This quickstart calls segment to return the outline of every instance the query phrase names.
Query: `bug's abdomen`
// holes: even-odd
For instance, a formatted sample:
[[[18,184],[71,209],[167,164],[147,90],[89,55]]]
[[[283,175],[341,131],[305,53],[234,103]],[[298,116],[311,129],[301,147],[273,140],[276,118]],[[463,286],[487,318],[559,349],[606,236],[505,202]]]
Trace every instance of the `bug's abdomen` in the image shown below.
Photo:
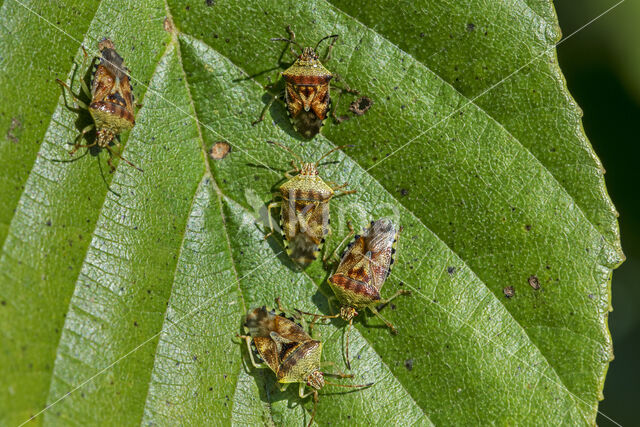
[[[286,243],[285,248],[288,254],[293,261],[302,266],[306,266],[317,258],[321,249],[326,235],[329,231],[329,206],[327,202],[293,200],[284,202],[282,207],[281,216],[283,230]]]
[[[134,126],[135,122],[133,114],[122,106],[106,101],[98,101],[90,104],[89,109],[90,113],[94,120],[98,130],[103,129],[107,129],[111,131],[115,134],[119,134],[130,129]]]

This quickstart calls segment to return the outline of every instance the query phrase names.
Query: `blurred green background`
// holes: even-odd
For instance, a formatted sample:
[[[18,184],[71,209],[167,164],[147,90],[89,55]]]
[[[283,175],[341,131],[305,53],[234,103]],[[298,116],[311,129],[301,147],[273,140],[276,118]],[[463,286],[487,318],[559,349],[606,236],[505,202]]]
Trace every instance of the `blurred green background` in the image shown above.
[[[640,166],[640,52],[640,0],[626,0],[613,10],[558,45],[559,62],[566,78],[569,90],[584,112],[583,123],[587,134],[607,172],[605,177],[609,193],[620,214],[619,220],[623,247],[627,260],[613,275],[612,287],[614,311],[609,315],[609,324],[613,339],[615,359],[610,366],[604,389],[605,400],[601,403],[598,424],[602,426],[614,425],[602,413],[623,425],[639,425],[640,380],[640,289],[637,284],[640,273]],[[568,36],[619,1],[587,0],[556,0],[555,4],[564,38]]]

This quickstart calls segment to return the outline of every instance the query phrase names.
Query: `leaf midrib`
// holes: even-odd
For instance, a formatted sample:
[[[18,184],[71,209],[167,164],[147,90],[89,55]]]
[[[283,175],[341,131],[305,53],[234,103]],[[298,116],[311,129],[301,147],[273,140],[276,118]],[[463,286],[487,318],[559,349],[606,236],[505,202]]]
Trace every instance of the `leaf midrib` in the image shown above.
[[[211,174],[209,162],[206,157],[206,150],[204,150],[204,142],[201,131],[200,126],[200,121],[196,118],[197,127],[201,143],[203,150],[203,160],[206,166],[207,172],[211,178],[212,184],[218,196],[219,203],[221,196],[229,197],[223,194],[215,183],[215,177]],[[376,34],[377,36],[391,44],[400,51],[413,58],[413,56],[407,53],[370,28],[366,26],[360,22],[356,19],[345,13],[331,4],[329,5],[337,10],[341,13],[359,23],[366,29],[371,32]],[[471,102],[475,107],[482,111],[492,120],[496,123],[507,133],[511,136],[513,141],[517,142],[522,148],[528,152],[528,150],[521,144],[519,140],[512,136],[504,127],[501,123],[496,121],[492,116],[487,113],[474,103]],[[542,167],[545,171],[549,172],[549,175],[553,176],[554,180],[558,183],[559,187],[563,189],[566,194],[566,189],[562,186],[548,170],[535,156],[531,155],[531,157],[535,158],[536,160]],[[450,85],[443,79],[438,75],[434,73],[436,75],[442,80],[442,82],[448,85],[454,89],[459,96],[463,99],[469,99],[463,95],[458,91]],[[460,259],[458,255],[453,251],[449,247],[443,240],[434,233],[434,237],[435,236],[454,254]],[[394,200],[406,207],[407,211],[411,213],[411,215],[415,217],[412,211],[403,204],[389,193],[389,196]],[[231,250],[228,232],[227,228],[225,226],[225,235],[227,239],[227,245],[230,252]],[[237,277],[236,264],[233,258],[232,254],[230,254],[235,276]],[[567,194],[578,208],[585,219],[586,219],[584,213],[581,208],[576,204],[572,196]],[[380,185],[380,184],[374,177],[369,174],[367,174],[370,179]],[[416,218],[420,225],[427,229],[428,229],[422,222],[419,218]],[[469,269],[467,263],[461,260],[473,274],[477,277],[475,273],[470,267]],[[244,70],[234,63],[234,65],[244,72],[245,76],[248,74]],[[232,63],[234,62],[216,50],[219,54],[224,57]],[[242,298],[243,307],[245,303],[244,300],[244,296],[242,292],[240,294]],[[184,67],[182,67],[182,58],[180,54],[181,68],[184,74]],[[595,228],[592,223],[588,219],[587,221],[594,230]],[[548,366],[555,372],[555,368],[547,362]],[[355,159],[351,159],[355,164],[360,164]],[[91,234],[91,236],[95,236],[95,227]],[[190,99],[191,104],[192,108],[194,107],[193,103],[193,99]],[[422,64],[427,70],[431,71],[426,65]],[[187,83],[187,89],[189,90],[189,94],[191,98],[189,87],[190,87]],[[529,337],[529,341],[535,346],[535,344]],[[142,98],[146,97],[147,91],[145,89],[145,93]],[[479,279],[478,280],[486,286],[485,282]],[[599,235],[603,235],[597,229],[596,230]],[[182,33],[188,36],[193,37],[187,33]],[[161,56],[163,57],[166,55],[167,51]],[[250,79],[257,84],[258,84],[254,79]],[[195,108],[194,110],[194,117],[196,117]],[[152,74],[155,75],[157,68]],[[510,315],[512,314],[507,310],[505,310]],[[520,324],[517,321],[516,323],[522,328]],[[0,7],[2,4],[2,0],[0,0]],[[415,61],[421,64],[423,62]],[[566,384],[565,386],[563,382],[563,385],[566,389]],[[569,394],[573,396],[573,392]],[[206,45],[210,47],[209,45],[203,42]],[[97,7],[96,12],[97,14],[98,9]],[[544,356],[541,351],[540,354]],[[59,97],[57,102],[59,103]],[[234,200],[231,197],[230,200]],[[175,43],[178,45],[180,43]],[[158,65],[160,62],[158,60]],[[47,129],[50,127],[48,125]],[[315,282],[312,280],[313,284]],[[490,294],[494,294],[490,292]],[[185,83],[186,85],[186,78]],[[51,385],[50,390],[51,392]],[[95,14],[94,17],[95,20]],[[106,192],[105,195],[106,198]],[[53,373],[52,376],[53,379]],[[168,6],[167,9],[168,11]],[[178,48],[179,50],[179,45]],[[84,259],[83,262],[84,264]],[[526,330],[525,333],[526,335]]]
[[[563,378],[559,375],[554,366],[550,363],[545,354],[536,343],[531,338],[526,329],[514,318],[512,313],[508,310],[503,301],[496,297],[494,293],[488,288],[485,281],[481,279],[471,267],[444,241],[432,230],[423,223],[421,219],[417,217],[411,209],[405,205],[385,188],[378,180],[366,171],[358,161],[351,157],[346,153],[343,154],[360,167],[370,180],[381,187],[389,196],[393,200],[404,207],[411,215],[424,229],[428,230],[468,269],[478,281],[484,285],[488,290],[493,299],[497,301],[504,307],[505,311],[512,320],[522,331],[541,356],[552,371],[560,381],[560,383],[565,389],[574,401],[577,397],[568,387],[564,382]],[[183,32],[176,27],[176,30],[190,38],[196,40],[217,53],[238,68],[246,77],[251,77],[245,70],[225,55],[214,48],[202,40],[188,33]],[[223,196],[228,198],[244,208],[244,206],[222,192]],[[254,78],[249,79],[262,89],[262,87]],[[336,147],[336,144],[329,140],[326,136],[321,135],[328,141]],[[383,358],[376,352],[382,361]],[[371,348],[375,351],[374,347]],[[367,27],[368,30],[372,30]]]

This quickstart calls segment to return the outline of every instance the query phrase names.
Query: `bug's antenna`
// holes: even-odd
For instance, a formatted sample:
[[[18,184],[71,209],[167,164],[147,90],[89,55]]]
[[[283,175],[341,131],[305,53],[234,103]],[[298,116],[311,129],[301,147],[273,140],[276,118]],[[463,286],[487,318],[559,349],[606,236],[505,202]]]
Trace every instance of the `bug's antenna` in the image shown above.
[[[319,40],[314,49],[314,51],[318,52],[317,51],[317,50],[320,44],[325,40],[330,39],[328,38],[333,38],[335,39],[339,37],[338,33],[333,35],[330,35],[323,38]]]
[[[304,162],[300,156],[287,147],[277,142],[268,140],[267,143],[276,145],[277,146],[291,154],[291,155],[299,161],[302,166]]]
[[[325,381],[325,384],[328,385],[345,388],[360,388],[369,387],[375,384],[373,382],[365,384],[360,385],[340,384]]]
[[[353,319],[350,319],[346,335],[346,364],[348,369],[350,370],[351,368],[349,356],[349,339],[351,327],[352,327]]]
[[[343,146],[339,146],[335,147],[326,153],[315,162],[317,166],[320,162],[322,160],[334,152],[339,150],[342,149],[350,147],[354,147],[354,145],[341,145]]]
[[[106,147],[109,152],[128,164],[129,165],[141,172],[145,172],[143,170],[135,165],[131,162],[125,158],[118,152],[114,150],[109,147]]]
[[[299,44],[294,40],[292,40],[284,38],[271,38],[270,41],[283,41],[288,43],[293,44],[299,48],[301,53],[303,50],[303,49],[300,44]]]

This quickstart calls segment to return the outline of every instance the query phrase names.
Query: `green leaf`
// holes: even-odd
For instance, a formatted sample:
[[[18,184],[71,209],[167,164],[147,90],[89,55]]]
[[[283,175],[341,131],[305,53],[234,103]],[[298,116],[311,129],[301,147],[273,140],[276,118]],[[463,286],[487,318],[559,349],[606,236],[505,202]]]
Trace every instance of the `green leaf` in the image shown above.
[[[612,269],[622,261],[615,211],[603,185],[603,171],[582,130],[579,110],[567,91],[553,49],[560,33],[549,1],[516,1],[508,5],[467,1],[374,2],[174,1],[59,1],[54,4],[22,0],[5,0],[0,7],[0,186],[0,331],[0,424],[19,424],[37,414],[36,422],[70,424],[255,424],[300,425],[309,420],[312,402],[298,398],[295,386],[279,393],[271,371],[253,369],[235,334],[241,331],[242,315],[252,307],[271,304],[278,295],[291,308],[330,313],[328,274],[319,261],[302,273],[289,262],[278,239],[265,239],[265,208],[291,158],[265,141],[279,140],[311,161],[338,144],[355,145],[334,155],[320,173],[328,180],[348,183],[358,193],[332,200],[333,231],[326,248],[331,251],[347,233],[347,219],[359,227],[376,218],[392,215],[405,228],[399,241],[397,265],[382,291],[384,297],[401,287],[413,291],[382,312],[400,331],[393,337],[377,318],[361,316],[350,335],[354,383],[376,382],[371,388],[355,391],[326,387],[321,393],[317,424],[471,424],[572,423],[593,424],[612,348],[607,324]],[[75,91],[87,69],[74,70],[82,61],[81,43],[95,56],[98,39],[111,38],[130,69],[140,107],[133,130],[122,138],[125,157],[143,169],[142,173],[121,162],[114,174],[108,173],[107,152],[89,154],[67,163],[69,145],[89,118],[66,107],[55,78],[72,80]],[[285,25],[292,25],[300,42],[309,46],[327,34],[341,35],[326,66],[374,101],[373,107],[359,118],[348,113],[349,95],[342,96],[337,114],[352,117],[338,126],[329,120],[316,140],[304,142],[293,132],[281,103],[271,105],[264,123],[251,125],[270,98],[262,86],[277,78],[279,60],[287,61],[286,46],[268,39],[286,36]],[[343,321],[316,328],[325,343],[323,358],[343,367]],[[218,141],[228,141],[232,152],[221,160],[211,159],[207,152]],[[510,285],[516,294],[506,299],[503,289]],[[528,282],[533,275],[540,281],[537,291]]]

